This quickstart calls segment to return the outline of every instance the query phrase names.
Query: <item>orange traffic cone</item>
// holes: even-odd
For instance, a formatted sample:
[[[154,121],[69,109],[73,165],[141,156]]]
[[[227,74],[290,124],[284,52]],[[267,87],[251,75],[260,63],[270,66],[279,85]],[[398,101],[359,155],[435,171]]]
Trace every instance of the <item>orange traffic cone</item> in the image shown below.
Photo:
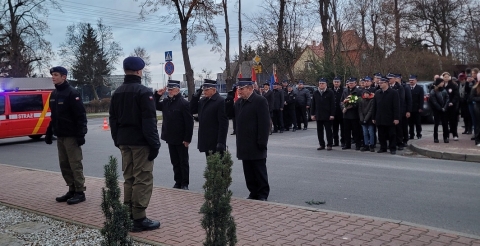
[[[107,122],[106,118],[105,116],[103,123],[103,130],[109,130],[109,126]]]

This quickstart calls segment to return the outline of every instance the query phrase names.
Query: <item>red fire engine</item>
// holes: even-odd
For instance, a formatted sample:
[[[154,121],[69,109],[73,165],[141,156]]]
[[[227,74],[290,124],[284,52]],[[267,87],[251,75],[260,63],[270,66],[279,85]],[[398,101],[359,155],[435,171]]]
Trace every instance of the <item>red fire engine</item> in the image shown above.
[[[50,120],[49,98],[51,93],[54,88],[53,84],[50,78],[2,78],[0,81],[0,138],[7,138],[28,136],[33,139],[38,139],[45,134]]]

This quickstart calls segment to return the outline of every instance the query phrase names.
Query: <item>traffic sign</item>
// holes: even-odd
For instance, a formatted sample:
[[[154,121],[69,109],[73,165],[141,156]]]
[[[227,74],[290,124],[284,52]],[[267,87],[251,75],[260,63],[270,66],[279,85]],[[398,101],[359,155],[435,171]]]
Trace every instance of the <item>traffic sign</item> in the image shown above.
[[[172,51],[166,51],[165,54],[165,61],[167,62],[172,61]]]
[[[169,75],[172,75],[174,71],[174,64],[170,61],[169,61],[165,63],[165,73]]]

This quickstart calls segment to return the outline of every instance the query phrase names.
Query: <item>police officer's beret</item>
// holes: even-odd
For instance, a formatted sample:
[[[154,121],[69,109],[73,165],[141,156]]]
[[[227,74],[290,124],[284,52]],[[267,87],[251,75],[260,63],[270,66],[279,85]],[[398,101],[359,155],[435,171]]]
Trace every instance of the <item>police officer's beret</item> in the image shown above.
[[[320,78],[318,82],[321,83],[327,83],[327,80],[324,78]]]
[[[382,77],[380,80],[383,82],[387,82],[390,80],[386,77]]]
[[[52,67],[50,70],[50,74],[51,74],[55,72],[57,72],[61,74],[62,75],[67,75],[68,73],[67,69],[61,66],[55,66],[57,67]]]
[[[374,74],[374,77],[377,78],[382,78],[382,74],[378,72]]]
[[[357,80],[358,79],[354,77],[350,77],[347,81],[348,82],[356,82]]]
[[[340,83],[341,79],[341,78],[337,76],[338,77],[334,77],[333,81],[336,82],[334,81],[339,81]]]
[[[168,82],[167,87],[170,88],[180,88],[180,81],[172,80],[168,80]]]
[[[206,88],[216,87],[217,83],[217,81],[216,80],[204,79],[204,82],[203,87]]]
[[[142,70],[145,66],[145,62],[139,57],[135,57],[131,56],[124,59],[123,64],[123,69],[125,70],[134,71],[138,71]]]
[[[287,87],[293,87],[293,85],[292,84],[288,84]]]
[[[372,81],[372,78],[368,76],[367,76],[363,79],[366,81]]]
[[[238,82],[237,85],[239,88],[244,87],[249,85],[253,85],[254,83],[251,78],[238,78]]]
[[[304,81],[303,80],[299,80],[298,84],[304,84]]]
[[[395,74],[395,78],[402,78],[402,75],[400,74]]]
[[[265,82],[263,85],[266,86],[264,85],[269,86],[270,86],[270,83],[269,82]]]
[[[412,74],[409,76],[409,80],[416,80],[417,79],[417,75]]]

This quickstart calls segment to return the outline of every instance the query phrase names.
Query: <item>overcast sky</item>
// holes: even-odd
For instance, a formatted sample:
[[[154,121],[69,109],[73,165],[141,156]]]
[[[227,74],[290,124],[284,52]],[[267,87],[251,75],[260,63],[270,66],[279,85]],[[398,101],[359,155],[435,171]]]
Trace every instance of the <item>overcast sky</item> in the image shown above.
[[[123,50],[124,55],[120,58],[115,71],[111,74],[122,75],[123,71],[121,63],[126,56],[133,52],[134,48],[139,46],[145,48],[150,57],[151,64],[150,69],[153,82],[162,85],[164,76],[163,66],[159,63],[165,63],[165,51],[172,51],[175,71],[171,79],[182,80],[184,69],[180,43],[178,39],[173,40],[174,32],[178,32],[179,25],[172,25],[158,21],[158,16],[166,10],[160,10],[156,13],[149,15],[145,21],[139,19],[140,5],[144,0],[61,0],[63,13],[51,8],[48,19],[51,35],[45,36],[52,44],[53,50],[58,54],[60,43],[64,42],[67,26],[81,22],[96,24],[98,19],[102,18],[105,25],[112,27],[115,41],[119,42]],[[196,80],[203,69],[213,72],[211,78],[216,78],[216,73],[220,73],[225,66],[222,54],[210,52],[211,46],[203,41],[203,34],[197,38],[196,45],[189,49],[190,58]],[[238,15],[237,6],[230,3],[229,17],[231,38],[231,56],[238,53]],[[214,19],[223,47],[225,43],[224,26],[223,17]],[[242,12],[253,10],[260,1],[248,0],[242,0]],[[58,56],[56,60],[52,61],[53,66],[61,65]],[[247,34],[243,33],[245,42]]]

